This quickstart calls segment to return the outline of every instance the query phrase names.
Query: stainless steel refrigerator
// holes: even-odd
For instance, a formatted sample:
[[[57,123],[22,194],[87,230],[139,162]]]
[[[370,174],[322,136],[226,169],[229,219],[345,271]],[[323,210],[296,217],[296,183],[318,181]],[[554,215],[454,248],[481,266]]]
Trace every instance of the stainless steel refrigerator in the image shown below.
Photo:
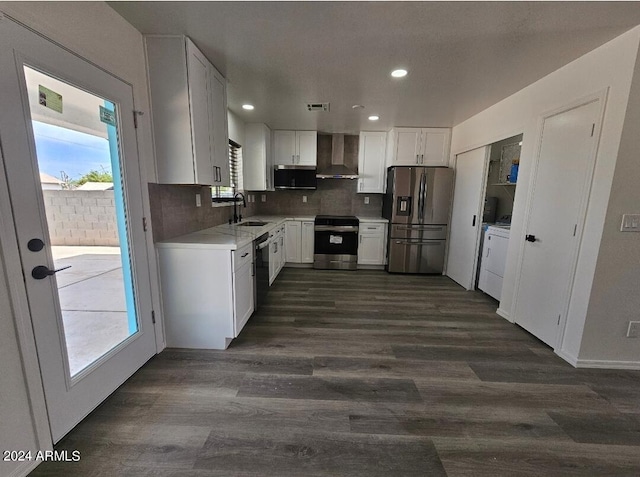
[[[383,199],[383,217],[389,220],[388,255],[388,271],[398,273],[412,273],[439,274],[443,273],[453,180],[453,170],[448,168],[426,167],[414,167],[396,166],[388,169],[386,194]]]

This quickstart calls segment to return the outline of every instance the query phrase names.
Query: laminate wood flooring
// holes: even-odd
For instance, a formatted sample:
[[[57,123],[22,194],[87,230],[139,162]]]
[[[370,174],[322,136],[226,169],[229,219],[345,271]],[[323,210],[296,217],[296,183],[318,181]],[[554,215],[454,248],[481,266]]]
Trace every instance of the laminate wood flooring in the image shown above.
[[[395,275],[374,271],[322,271],[288,268],[282,271],[264,304],[226,351],[168,349],[152,359],[55,447],[59,450],[81,450],[79,463],[43,463],[33,472],[33,476],[54,475],[202,477],[207,476],[528,476],[640,476],[640,372],[574,369],[527,332],[495,315],[497,303],[481,293],[467,292],[446,277]]]

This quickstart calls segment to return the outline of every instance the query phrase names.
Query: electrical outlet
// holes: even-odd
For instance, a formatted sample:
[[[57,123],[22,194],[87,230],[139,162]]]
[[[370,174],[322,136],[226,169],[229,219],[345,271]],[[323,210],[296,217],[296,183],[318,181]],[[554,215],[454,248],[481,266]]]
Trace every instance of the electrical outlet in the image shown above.
[[[249,201],[250,203],[254,203],[255,201],[255,195],[253,194],[249,194]]]
[[[367,196],[365,196],[364,199],[364,204],[367,205],[370,203],[369,197]]]
[[[201,202],[201,194],[196,194],[196,207],[201,207],[202,203]]]
[[[640,337],[640,321],[630,321],[629,324],[627,333],[627,337],[633,338],[637,338]]]
[[[626,232],[640,232],[640,214],[624,214],[622,218],[621,231]]]
[[[266,202],[266,194],[261,194],[261,202],[264,202],[262,203]]]
[[[302,199],[303,203],[307,203],[307,196],[305,195],[303,195]]]

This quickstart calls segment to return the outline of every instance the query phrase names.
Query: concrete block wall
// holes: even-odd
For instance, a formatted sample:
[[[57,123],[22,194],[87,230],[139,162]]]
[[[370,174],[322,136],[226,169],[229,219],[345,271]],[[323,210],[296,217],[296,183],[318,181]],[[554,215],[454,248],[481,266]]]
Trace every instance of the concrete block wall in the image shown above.
[[[101,191],[77,190],[43,190],[46,213],[51,241],[51,245],[114,246],[119,245],[114,198],[114,190]]]

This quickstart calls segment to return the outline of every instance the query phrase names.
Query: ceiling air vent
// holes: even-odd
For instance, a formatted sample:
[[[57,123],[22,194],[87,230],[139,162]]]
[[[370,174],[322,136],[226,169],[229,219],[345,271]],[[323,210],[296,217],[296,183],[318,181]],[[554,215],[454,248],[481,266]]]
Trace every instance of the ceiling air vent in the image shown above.
[[[308,111],[329,111],[330,107],[330,103],[322,103],[319,102],[315,103],[307,103],[307,107]]]

